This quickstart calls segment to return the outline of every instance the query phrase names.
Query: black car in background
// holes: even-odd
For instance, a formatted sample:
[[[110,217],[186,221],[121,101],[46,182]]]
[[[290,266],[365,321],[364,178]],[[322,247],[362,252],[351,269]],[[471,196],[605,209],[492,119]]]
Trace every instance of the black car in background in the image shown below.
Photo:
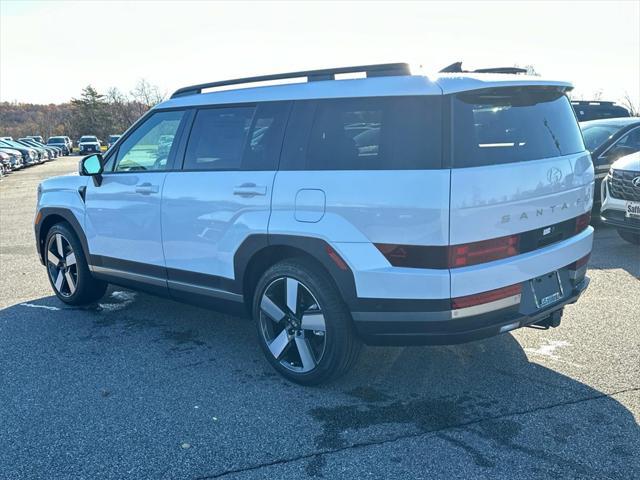
[[[600,186],[602,181],[607,174],[613,162],[624,156],[640,151],[640,117],[617,118],[604,119],[580,122],[586,148],[590,151],[595,171],[595,183],[594,206],[600,204]]]
[[[571,102],[577,118],[579,122],[601,119],[628,117],[630,116],[629,111],[623,107],[615,104],[609,101],[573,101]]]

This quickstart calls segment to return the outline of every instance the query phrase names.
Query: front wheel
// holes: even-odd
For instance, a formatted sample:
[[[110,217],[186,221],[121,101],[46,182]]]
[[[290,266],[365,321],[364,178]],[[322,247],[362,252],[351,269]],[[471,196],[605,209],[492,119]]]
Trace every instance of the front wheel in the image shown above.
[[[617,231],[620,237],[624,240],[628,242],[636,245],[640,245],[640,234],[627,231],[622,229],[618,229]]]
[[[290,259],[274,265],[260,279],[254,294],[253,313],[257,326],[259,342],[268,361],[284,377],[294,382],[307,385],[314,385],[334,379],[345,373],[354,363],[362,346],[354,331],[350,314],[339,293],[326,272],[319,267],[302,259]]]
[[[78,237],[67,224],[61,223],[55,225],[49,230],[45,243],[45,260],[49,281],[57,297],[65,303],[72,305],[85,305],[95,302],[103,296],[108,284],[92,277]]]

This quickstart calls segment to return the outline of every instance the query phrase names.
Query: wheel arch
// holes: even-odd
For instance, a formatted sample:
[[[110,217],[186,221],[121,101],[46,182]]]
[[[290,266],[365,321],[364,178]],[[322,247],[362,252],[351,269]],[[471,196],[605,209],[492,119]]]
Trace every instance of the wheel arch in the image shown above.
[[[49,208],[45,207],[39,211],[41,218],[39,222],[36,226],[36,238],[38,255],[42,264],[45,264],[44,256],[45,252],[44,244],[49,230],[55,225],[59,223],[67,223],[79,239],[82,247],[85,258],[90,259],[89,255],[88,244],[82,228],[79,222],[73,213],[69,210],[61,208]]]
[[[255,286],[264,272],[273,265],[288,258],[302,258],[311,262],[326,272],[348,306],[352,305],[356,298],[355,280],[352,271],[343,260],[341,267],[333,260],[329,253],[337,255],[327,242],[319,238],[287,235],[253,235],[245,240],[236,253],[234,260],[234,269],[247,306],[251,308]]]

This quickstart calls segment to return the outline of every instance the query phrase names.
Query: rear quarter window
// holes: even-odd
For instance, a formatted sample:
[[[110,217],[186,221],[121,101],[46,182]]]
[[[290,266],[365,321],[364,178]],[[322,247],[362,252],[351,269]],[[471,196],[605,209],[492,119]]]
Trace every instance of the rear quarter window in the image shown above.
[[[442,97],[438,96],[401,97],[349,98],[297,102],[289,122],[281,166],[282,170],[385,170],[434,169],[442,167]]]
[[[519,87],[480,90],[458,94],[453,97],[453,167],[469,167],[527,161],[578,153],[585,149],[581,133],[569,100],[563,93],[553,88]]]

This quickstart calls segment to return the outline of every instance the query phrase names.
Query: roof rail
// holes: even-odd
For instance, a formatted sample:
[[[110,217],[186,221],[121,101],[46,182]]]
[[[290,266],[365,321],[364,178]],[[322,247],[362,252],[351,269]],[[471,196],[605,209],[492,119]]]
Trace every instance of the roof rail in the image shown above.
[[[409,65],[405,63],[391,63],[384,64],[344,67],[325,69],[293,72],[261,76],[249,77],[206,83],[184,87],[179,89],[172,94],[171,98],[190,95],[199,94],[205,89],[231,85],[245,84],[268,81],[285,79],[302,78],[306,77],[307,81],[335,80],[335,75],[342,74],[364,72],[367,77],[392,76],[410,75]]]
[[[477,69],[471,71],[462,69],[462,62],[456,62],[440,70],[440,73],[494,73],[511,74],[515,74],[526,73],[527,69],[516,67],[497,67]]]
[[[586,100],[571,100],[572,105],[573,104],[580,105],[613,105],[614,103],[613,101],[609,101],[593,100],[592,101]]]

